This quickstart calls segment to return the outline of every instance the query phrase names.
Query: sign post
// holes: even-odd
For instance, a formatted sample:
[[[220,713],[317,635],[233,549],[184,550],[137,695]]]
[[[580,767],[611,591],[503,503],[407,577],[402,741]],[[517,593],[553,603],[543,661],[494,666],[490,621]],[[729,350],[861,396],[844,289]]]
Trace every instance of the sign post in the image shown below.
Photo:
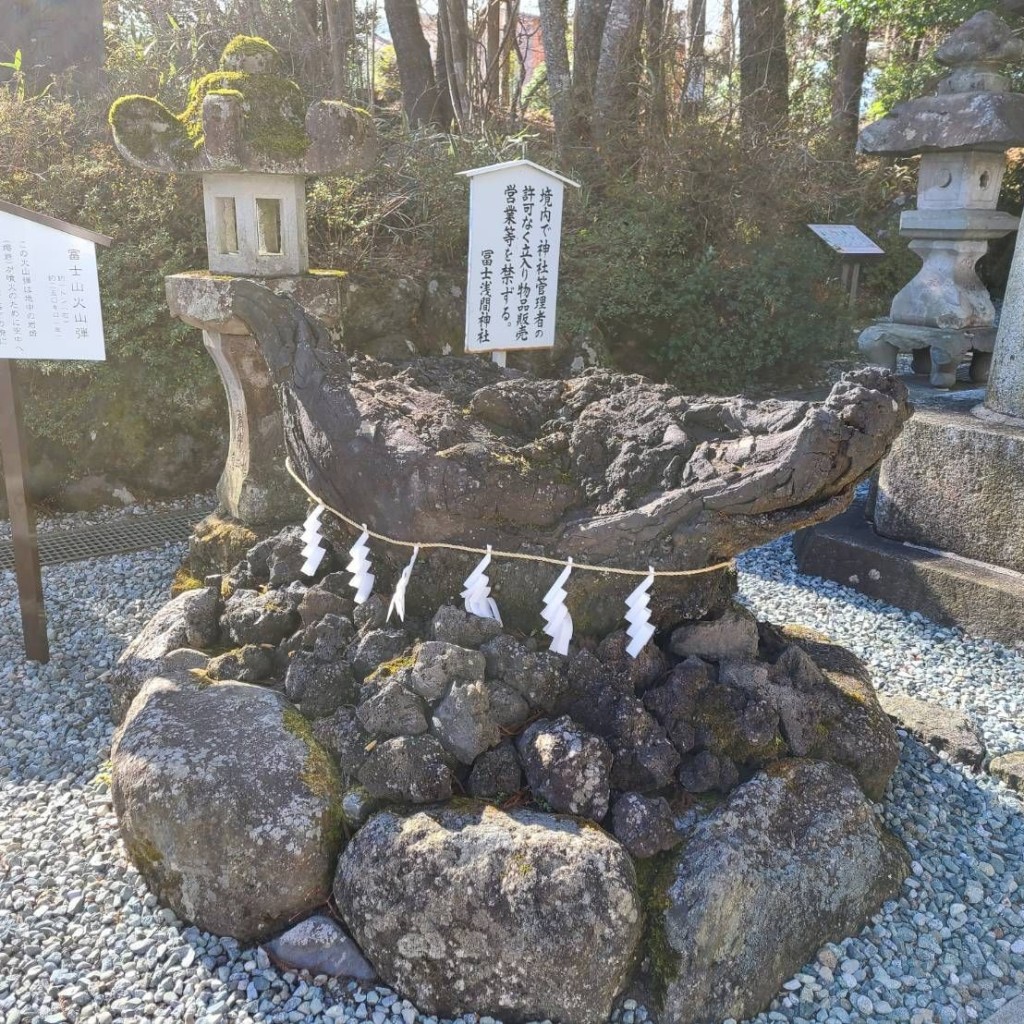
[[[68,223],[0,201],[0,448],[11,523],[25,649],[28,658],[45,663],[50,658],[34,515],[27,490],[27,451],[21,416],[15,360],[104,360],[103,332],[95,251],[95,245],[110,245],[111,239]]]
[[[832,249],[842,257],[841,283],[849,295],[849,304],[851,308],[855,305],[858,291],[861,266],[864,259],[881,257],[885,255],[884,250],[858,228],[854,225],[809,224],[808,228]]]
[[[466,352],[490,352],[495,362],[504,367],[507,352],[554,347],[562,210],[565,185],[580,187],[578,183],[530,161],[521,159],[459,173],[470,178],[469,264],[466,303]]]

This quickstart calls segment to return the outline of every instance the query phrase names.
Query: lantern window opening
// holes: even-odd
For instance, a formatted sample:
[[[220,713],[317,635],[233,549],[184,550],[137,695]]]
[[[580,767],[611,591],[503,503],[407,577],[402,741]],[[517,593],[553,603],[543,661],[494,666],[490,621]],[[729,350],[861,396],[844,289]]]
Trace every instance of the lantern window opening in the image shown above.
[[[227,255],[236,255],[240,253],[238,231],[236,202],[233,196],[221,196],[216,199],[217,235],[219,253]]]
[[[267,198],[256,198],[258,253],[262,256],[283,255],[281,224],[281,199]]]

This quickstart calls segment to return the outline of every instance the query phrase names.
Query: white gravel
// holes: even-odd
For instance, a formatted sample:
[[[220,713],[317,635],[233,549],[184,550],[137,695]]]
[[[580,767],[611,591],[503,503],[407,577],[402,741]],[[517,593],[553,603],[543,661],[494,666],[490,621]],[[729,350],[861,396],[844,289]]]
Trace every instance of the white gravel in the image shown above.
[[[111,736],[103,676],[127,641],[163,602],[183,548],[154,551],[44,569],[53,640],[53,661],[45,667],[23,665],[13,574],[0,572],[0,1020],[5,1024],[79,1022],[259,1022],[360,1020],[373,1024],[435,1024],[385,988],[365,993],[326,979],[301,979],[272,968],[263,954],[185,927],[149,895],[120,849],[103,770]],[[927,1024],[981,1021],[1024,986],[1024,809],[999,783],[952,766],[909,739],[883,814],[912,850],[914,873],[900,900],[890,903],[861,936],[825,950],[787,985],[781,999],[755,1021],[879,1024],[892,1021]],[[744,598],[765,617],[817,626],[870,661],[881,686],[899,688],[964,708],[977,716],[994,751],[1024,747],[1020,708],[1024,698],[1024,660],[1019,654],[908,618],[829,583],[798,577],[783,542],[743,558]],[[628,1002],[615,1015],[624,1024],[647,1020],[647,1011]],[[492,1024],[469,1014],[465,1024]]]

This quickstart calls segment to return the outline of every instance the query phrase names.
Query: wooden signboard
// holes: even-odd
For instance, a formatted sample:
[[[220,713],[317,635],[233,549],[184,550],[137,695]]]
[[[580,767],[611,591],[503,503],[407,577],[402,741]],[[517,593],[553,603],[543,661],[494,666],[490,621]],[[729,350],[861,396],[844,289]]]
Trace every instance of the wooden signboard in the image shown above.
[[[50,660],[34,514],[26,491],[27,463],[25,437],[22,427],[15,360],[105,359],[95,245],[110,245],[109,237],[0,201],[0,450],[11,522],[25,649],[29,658],[42,662]]]
[[[459,172],[470,179],[469,260],[466,312],[466,351],[489,352],[503,366],[506,352],[554,347],[554,338],[564,186],[579,187],[578,183],[525,159]]]
[[[808,224],[808,228],[836,253],[842,257],[842,285],[847,289],[851,307],[855,304],[857,295],[862,260],[884,256],[884,250],[862,231],[854,225]]]

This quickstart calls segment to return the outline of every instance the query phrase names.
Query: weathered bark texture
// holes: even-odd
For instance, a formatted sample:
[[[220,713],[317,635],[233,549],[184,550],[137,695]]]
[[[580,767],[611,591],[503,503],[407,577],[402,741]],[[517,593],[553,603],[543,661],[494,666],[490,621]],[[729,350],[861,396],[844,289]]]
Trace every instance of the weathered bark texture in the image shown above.
[[[602,40],[594,92],[593,129],[595,139],[606,146],[611,142],[621,143],[635,134],[633,130],[637,117],[637,87],[640,65],[640,42],[644,20],[645,0],[611,0]]]
[[[385,0],[385,11],[395,50],[402,90],[403,106],[411,127],[419,127],[437,119],[437,88],[431,63],[429,48],[422,29],[417,0]]]
[[[785,0],[738,0],[740,47],[740,77],[741,117],[744,128],[756,133],[777,128],[786,121],[788,114],[789,65],[786,36],[786,15]]]
[[[333,98],[349,101],[353,94],[352,71],[353,55],[356,41],[355,14],[352,0],[325,0],[325,10],[330,42],[330,55],[332,88]]]
[[[837,42],[835,71],[832,98],[832,123],[837,136],[852,152],[856,146],[860,115],[860,107],[867,64],[867,50],[869,39],[869,30],[861,26],[853,25],[843,27]]]
[[[562,154],[574,144],[573,127],[572,78],[568,54],[566,0],[539,0],[540,19],[545,48],[545,59],[551,108],[555,126],[556,146]]]

